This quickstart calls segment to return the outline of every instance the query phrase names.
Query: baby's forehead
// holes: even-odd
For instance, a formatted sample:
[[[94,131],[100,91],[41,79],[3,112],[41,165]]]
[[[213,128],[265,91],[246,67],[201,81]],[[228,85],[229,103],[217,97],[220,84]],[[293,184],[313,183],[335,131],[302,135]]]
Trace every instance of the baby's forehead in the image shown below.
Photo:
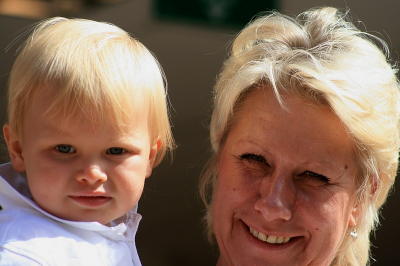
[[[147,120],[137,121],[132,120],[122,126],[118,124],[115,119],[109,118],[99,119],[101,118],[95,116],[89,117],[83,113],[66,116],[59,114],[52,113],[44,116],[44,117],[29,115],[28,116],[30,120],[25,123],[25,134],[29,134],[31,128],[36,128],[39,136],[43,139],[47,139],[47,141],[64,139],[69,141],[82,138],[79,136],[93,136],[95,139],[98,135],[105,137],[104,140],[111,141],[115,141],[134,136],[138,138],[152,139],[152,135],[148,126]],[[87,141],[91,142],[92,140],[88,137]]]
[[[60,125],[60,127],[67,126],[75,126],[81,124],[87,124],[88,130],[92,128],[97,130],[101,130],[105,127],[114,127],[122,132],[125,131],[139,123],[148,122],[148,115],[149,111],[144,104],[138,104],[127,107],[117,108],[115,106],[96,104],[92,104],[86,101],[72,100],[68,100],[64,101],[59,97],[49,94],[43,93],[34,98],[27,110],[26,118],[33,120],[40,119]],[[29,115],[32,111],[35,115]]]

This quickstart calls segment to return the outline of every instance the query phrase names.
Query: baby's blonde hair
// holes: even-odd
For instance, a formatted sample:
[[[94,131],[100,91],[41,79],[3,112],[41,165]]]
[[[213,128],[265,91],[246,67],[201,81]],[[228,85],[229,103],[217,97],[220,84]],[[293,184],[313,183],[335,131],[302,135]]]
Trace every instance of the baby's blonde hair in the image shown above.
[[[47,93],[53,97],[54,101],[52,105],[48,107],[48,115],[60,114],[69,119],[89,109],[94,114],[97,121],[114,123],[122,132],[128,127],[138,105],[148,106],[149,126],[152,141],[160,138],[162,146],[156,158],[155,166],[161,161],[168,150],[172,150],[174,143],[170,127],[168,111],[165,78],[162,70],[156,59],[147,48],[124,31],[116,26],[111,24],[81,19],[69,19],[57,17],[42,22],[37,25],[20,52],[13,66],[10,76],[8,94],[8,122],[12,130],[21,136],[26,113],[29,107],[38,95]]]
[[[213,155],[200,182],[200,192],[207,207],[206,219],[212,236],[212,202],[217,179],[219,155],[236,117],[240,104],[251,90],[265,88],[274,90],[276,97],[284,106],[279,93],[285,92],[304,97],[318,104],[329,106],[346,128],[349,136],[354,142],[356,158],[360,171],[358,178],[359,189],[357,194],[361,210],[360,218],[357,223],[358,238],[354,240],[349,234],[350,229],[343,238],[331,265],[366,265],[369,260],[369,235],[378,222],[378,211],[386,199],[395,179],[398,162],[400,102],[399,85],[395,75],[396,71],[387,60],[384,53],[369,39],[374,39],[382,44],[387,49],[383,41],[359,30],[336,9],[327,7],[308,11],[301,14],[295,19],[276,13],[261,17],[253,21],[238,35],[233,44],[231,54],[225,63],[214,89],[215,96],[213,113],[210,128],[211,143],[213,150]]]

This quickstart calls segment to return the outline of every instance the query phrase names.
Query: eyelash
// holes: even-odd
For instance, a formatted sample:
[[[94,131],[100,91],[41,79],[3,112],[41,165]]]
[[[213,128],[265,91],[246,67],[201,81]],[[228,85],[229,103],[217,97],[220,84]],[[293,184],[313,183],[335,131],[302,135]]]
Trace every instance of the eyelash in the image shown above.
[[[75,151],[75,149],[70,145],[65,144],[62,144],[58,145],[54,148],[60,153],[66,153],[64,154],[70,153],[74,153]],[[67,149],[67,151],[63,151],[63,149]]]
[[[310,171],[305,171],[304,173],[309,179],[314,180],[320,180],[326,182],[324,183],[329,183],[330,179],[323,175]]]
[[[56,150],[60,153],[66,154],[70,153],[74,153],[76,152],[75,148],[70,145],[66,144],[60,144],[55,147]],[[125,153],[127,151],[123,148],[119,147],[112,147],[108,149],[107,149],[106,153],[108,154],[115,155],[120,155]],[[66,149],[68,150],[65,150]]]
[[[262,155],[253,154],[249,153],[245,153],[239,156],[240,158],[245,160],[251,163],[257,164],[260,163],[267,163],[265,159]]]
[[[239,158],[248,161],[249,163],[258,164],[264,164],[268,165],[268,164],[264,156],[256,154],[248,153],[243,153],[243,154],[239,156]],[[317,180],[322,181],[326,183],[329,183],[330,179],[327,177],[323,175],[310,171],[305,171],[303,174],[307,176],[308,179],[313,180]]]
[[[126,151],[126,150],[120,147],[112,147],[107,150],[107,154],[116,155],[120,155],[125,153]],[[121,152],[119,153],[114,153],[111,151],[115,151],[118,150],[118,152]]]

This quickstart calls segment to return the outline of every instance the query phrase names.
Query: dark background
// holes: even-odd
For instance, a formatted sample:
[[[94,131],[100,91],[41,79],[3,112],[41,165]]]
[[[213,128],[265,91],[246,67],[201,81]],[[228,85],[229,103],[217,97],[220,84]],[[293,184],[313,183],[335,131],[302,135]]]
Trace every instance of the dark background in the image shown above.
[[[172,162],[168,160],[164,161],[147,181],[143,195],[139,203],[139,211],[143,216],[137,236],[137,246],[143,265],[164,265],[168,266],[193,265],[215,265],[219,252],[207,243],[204,233],[202,220],[204,209],[197,191],[198,179],[202,168],[209,155],[208,131],[207,126],[211,110],[211,90],[226,54],[228,45],[236,34],[252,16],[271,7],[289,15],[297,14],[311,7],[326,5],[342,8],[348,7],[355,18],[361,21],[358,27],[381,37],[388,42],[394,60],[399,61],[400,41],[400,17],[397,13],[400,7],[400,1],[383,0],[379,1],[371,0],[278,0],[274,1],[202,0],[187,1],[175,0],[144,0],[102,1],[116,3],[102,3],[93,0],[76,7],[53,8],[44,10],[28,7],[24,15],[5,11],[5,3],[12,0],[0,0],[0,121],[5,122],[5,92],[8,77],[20,40],[7,49],[8,45],[24,32],[28,26],[42,18],[49,16],[60,15],[85,18],[113,23],[134,35],[157,56],[167,76],[169,96],[173,106],[172,115],[173,132],[178,145]],[[400,265],[400,258],[396,240],[400,238],[400,195],[395,190],[382,211],[381,225],[372,238],[372,253],[376,261],[373,265]],[[5,144],[2,144],[1,162],[7,161]],[[245,10],[245,6],[253,6],[256,12]],[[204,8],[208,6],[209,11],[214,7],[214,12],[206,12]],[[49,4],[58,1],[43,1],[43,4]],[[243,3],[247,5],[236,8]]]

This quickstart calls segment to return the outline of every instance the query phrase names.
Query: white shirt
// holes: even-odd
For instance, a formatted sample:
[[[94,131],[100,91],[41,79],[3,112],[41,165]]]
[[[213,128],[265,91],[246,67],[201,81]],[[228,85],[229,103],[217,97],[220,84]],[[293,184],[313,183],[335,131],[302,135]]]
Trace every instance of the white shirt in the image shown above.
[[[138,225],[141,219],[141,215],[137,213],[137,206],[124,216],[112,222],[110,228],[97,222],[80,222],[63,220],[50,214],[43,210],[33,201],[25,177],[13,169],[10,163],[0,165],[0,204],[2,208],[0,212],[0,265],[75,265],[83,265],[87,266],[94,265],[128,265],[141,266],[135,243],[135,237]]]

